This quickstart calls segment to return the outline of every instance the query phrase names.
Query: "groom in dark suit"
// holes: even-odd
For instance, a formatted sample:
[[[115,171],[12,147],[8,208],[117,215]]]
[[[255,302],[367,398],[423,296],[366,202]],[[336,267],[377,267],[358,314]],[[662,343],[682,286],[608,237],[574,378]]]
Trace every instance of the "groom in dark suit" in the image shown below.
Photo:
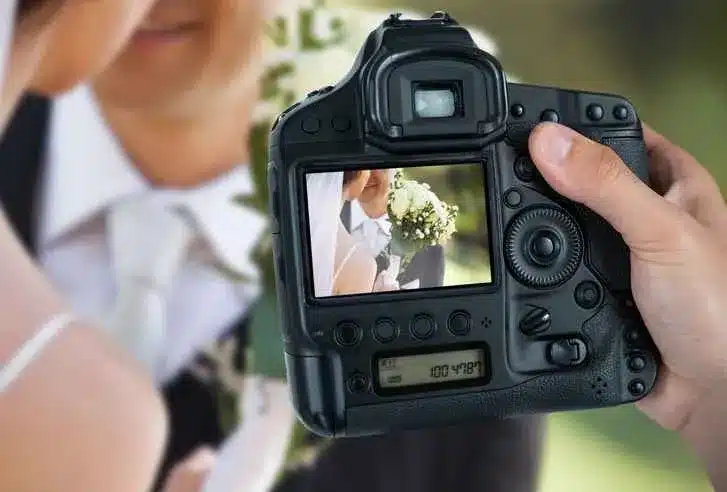
[[[388,268],[391,260],[388,251],[388,247],[391,241],[391,226],[387,212],[387,203],[389,187],[395,169],[373,169],[370,178],[361,195],[356,201],[346,202],[342,210],[341,219],[346,229],[356,239],[366,244],[371,251],[376,256],[377,266],[377,274]],[[428,247],[418,252],[400,275],[399,282],[403,289],[409,286],[421,288],[434,288],[443,286],[444,272],[444,253],[441,245]]]

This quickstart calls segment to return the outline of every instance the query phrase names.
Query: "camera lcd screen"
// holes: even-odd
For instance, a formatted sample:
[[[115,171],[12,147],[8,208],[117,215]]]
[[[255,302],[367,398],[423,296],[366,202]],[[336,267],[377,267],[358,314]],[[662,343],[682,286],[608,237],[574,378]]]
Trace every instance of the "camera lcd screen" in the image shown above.
[[[465,163],[396,168],[382,168],[308,173],[306,177],[307,205],[314,297],[318,298],[485,284],[492,283],[485,176],[482,163]]]
[[[436,384],[475,379],[481,379],[486,377],[485,352],[481,349],[466,350],[382,358],[378,360],[377,366],[378,386],[384,389]]]

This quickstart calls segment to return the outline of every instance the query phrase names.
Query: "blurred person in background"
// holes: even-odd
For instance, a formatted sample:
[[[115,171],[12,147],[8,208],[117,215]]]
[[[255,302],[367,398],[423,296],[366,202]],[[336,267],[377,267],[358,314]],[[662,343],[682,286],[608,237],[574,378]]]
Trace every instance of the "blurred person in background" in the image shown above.
[[[0,490],[18,492],[70,492],[75,491],[136,492],[148,490],[163,449],[166,427],[163,406],[152,386],[133,361],[113,344],[101,330],[76,317],[23,249],[3,212],[0,216],[0,414]],[[134,26],[143,16],[149,4],[147,0],[107,0],[101,3],[66,0],[27,1],[1,0],[0,5],[0,134],[23,91],[29,87],[44,94],[54,94],[99,71],[122,45]],[[5,181],[0,180],[3,195],[14,193]]]
[[[354,24],[363,22],[361,10],[332,11],[315,2],[274,5],[260,0],[159,0],[119,57],[91,83],[53,101],[29,95],[18,110],[0,151],[0,181],[6,185],[0,196],[16,229],[51,279],[81,313],[103,325],[143,365],[163,393],[171,419],[171,438],[156,487],[164,492],[213,491],[356,491],[407,492],[481,491],[529,492],[536,489],[541,432],[539,418],[496,420],[469,426],[408,432],[382,437],[327,441],[308,436],[296,423],[283,379],[282,354],[266,241],[265,154],[270,118],[299,96],[294,86],[315,89],[313,72],[325,64],[332,71],[324,86],[347,72],[362,41],[349,35]],[[282,49],[266,51],[262,48],[266,24],[269,44]],[[380,11],[372,17],[371,29],[387,16]]]

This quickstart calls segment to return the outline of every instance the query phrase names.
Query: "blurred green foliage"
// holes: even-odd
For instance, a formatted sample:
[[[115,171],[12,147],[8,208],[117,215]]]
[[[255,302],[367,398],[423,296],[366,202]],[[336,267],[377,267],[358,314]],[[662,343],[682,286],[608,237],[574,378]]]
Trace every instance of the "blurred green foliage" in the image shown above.
[[[331,0],[332,4],[351,4],[417,11],[426,14],[445,8],[463,24],[479,27],[494,38],[499,48],[498,57],[508,71],[523,82],[621,94],[629,98],[637,108],[642,119],[696,156],[715,176],[724,189],[727,185],[727,139],[724,135],[727,116],[727,29],[727,2],[714,0],[446,0]],[[555,415],[551,418],[544,465],[543,492],[559,490],[620,491],[684,491],[695,492],[711,490],[697,462],[675,435],[658,428],[631,406],[613,409]]]

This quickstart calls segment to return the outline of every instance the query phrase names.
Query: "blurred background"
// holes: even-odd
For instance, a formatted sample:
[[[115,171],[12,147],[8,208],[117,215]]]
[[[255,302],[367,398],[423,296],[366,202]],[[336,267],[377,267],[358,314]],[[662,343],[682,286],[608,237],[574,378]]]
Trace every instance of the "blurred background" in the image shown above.
[[[623,94],[637,106],[643,120],[687,149],[712,171],[723,186],[727,187],[727,142],[725,126],[727,119],[727,29],[727,2],[715,0],[437,0],[328,0],[331,6],[355,5],[427,13],[444,8],[463,24],[480,28],[497,45],[497,55],[508,72],[523,82]],[[541,492],[580,491],[604,492],[620,491],[699,492],[712,490],[694,458],[674,435],[661,430],[632,407],[554,415],[549,420]]]

